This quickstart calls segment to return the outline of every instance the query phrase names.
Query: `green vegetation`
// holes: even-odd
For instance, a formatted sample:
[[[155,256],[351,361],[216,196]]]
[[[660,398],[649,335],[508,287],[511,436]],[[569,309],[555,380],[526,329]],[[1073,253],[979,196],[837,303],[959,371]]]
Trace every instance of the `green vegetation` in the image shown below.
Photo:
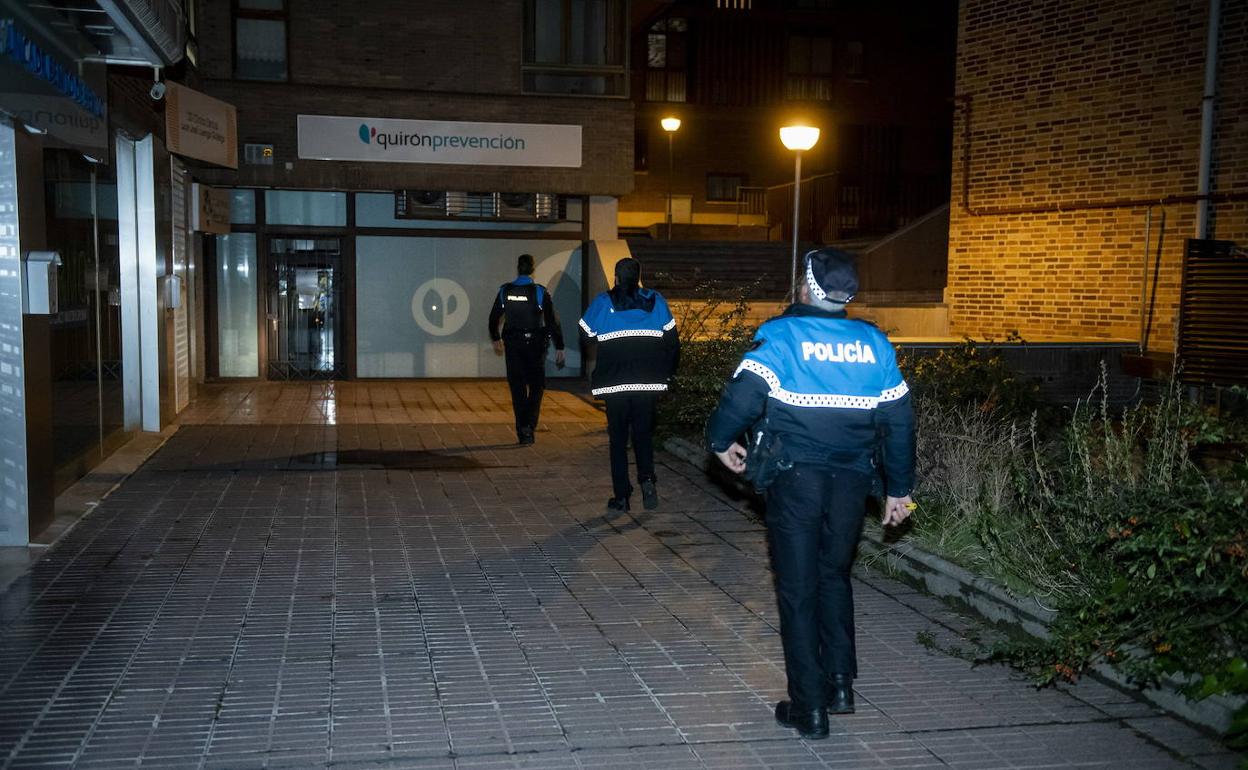
[[[1248,464],[1244,451],[1245,422],[1195,405],[1172,382],[1156,402],[1111,411],[1103,383],[1096,393],[1048,427],[1019,413],[1015,396],[982,388],[1000,363],[965,345],[939,361],[929,359],[923,377],[943,383],[945,393],[977,393],[975,397],[952,401],[918,395],[920,484],[915,496],[922,506],[910,536],[923,546],[1058,610],[1050,639],[1000,642],[985,650],[985,657],[1007,661],[1031,672],[1038,684],[1076,678],[1094,664],[1111,664],[1141,685],[1153,685],[1169,674],[1188,682],[1184,693],[1196,699],[1219,693],[1248,694]],[[1240,709],[1228,740],[1234,746],[1248,747],[1248,709]],[[1195,461],[1212,445],[1220,449],[1215,461]]]
[[[1194,700],[1219,693],[1248,693],[1248,419],[1196,405],[1173,382],[1155,399],[1123,409],[1111,409],[1102,372],[1100,387],[1085,401],[1067,410],[1040,406],[1036,385],[1013,375],[997,352],[968,340],[960,346],[924,356],[903,356],[900,361],[915,398],[918,421],[919,511],[907,536],[926,548],[1058,611],[1050,639],[999,642],[982,650],[982,657],[1006,661],[1031,672],[1038,684],[1075,679],[1093,665],[1109,663],[1142,685],[1176,674]],[[706,299],[679,318],[685,350],[675,384],[680,397],[665,401],[661,415],[667,430],[698,440],[724,382],[749,344],[755,325],[747,322],[746,292],[727,299],[708,286]],[[1248,748],[1248,710],[1238,711],[1228,742]],[[1227,391],[1228,400],[1243,402],[1243,390]]]

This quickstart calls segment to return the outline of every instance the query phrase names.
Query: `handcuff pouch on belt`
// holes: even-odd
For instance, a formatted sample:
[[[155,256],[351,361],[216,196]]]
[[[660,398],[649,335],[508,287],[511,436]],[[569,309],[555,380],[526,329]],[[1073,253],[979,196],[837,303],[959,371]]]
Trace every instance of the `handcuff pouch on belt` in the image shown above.
[[[766,415],[751,428],[747,449],[746,466],[743,476],[754,488],[757,493],[763,494],[780,474],[792,468],[793,464],[778,436],[771,430]]]

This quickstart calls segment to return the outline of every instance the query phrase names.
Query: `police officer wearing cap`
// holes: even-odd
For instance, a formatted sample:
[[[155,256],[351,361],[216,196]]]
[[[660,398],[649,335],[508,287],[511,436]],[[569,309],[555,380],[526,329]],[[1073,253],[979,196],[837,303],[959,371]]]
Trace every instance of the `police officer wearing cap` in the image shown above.
[[[589,305],[579,323],[586,341],[597,346],[596,364],[591,377],[591,392],[605,401],[613,494],[606,504],[607,511],[614,513],[629,511],[632,488],[629,480],[628,447],[631,437],[644,509],[653,510],[658,504],[652,436],[658,397],[665,392],[678,364],[680,342],[676,323],[664,298],[658,292],[640,286],[641,266],[636,259],[629,257],[619,261],[614,267],[615,284],[611,290],[599,294]]]
[[[914,419],[908,390],[887,337],[871,323],[847,318],[845,306],[859,289],[854,257],[836,249],[824,248],[805,255],[805,275],[794,304],[759,328],[751,348],[725,388],[720,403],[708,423],[708,444],[725,466],[740,474],[753,459],[738,440],[746,432],[766,431],[773,442],[770,451],[781,469],[766,489],[766,524],[769,531],[789,696],[775,706],[776,721],[808,738],[821,738],[829,735],[828,715],[854,712],[852,683],[857,671],[850,571],[872,484],[877,443],[881,441],[886,482],[883,522],[887,527],[903,522],[914,507],[910,497],[914,475]]]
[[[517,261],[518,278],[500,287],[489,316],[489,332],[496,355],[505,355],[508,384],[510,389],[519,444],[534,444],[545,383],[545,361],[548,339],[553,338],[556,351],[556,366],[562,369],[566,361],[563,335],[550,293],[532,279],[535,263],[533,255],[521,254]]]

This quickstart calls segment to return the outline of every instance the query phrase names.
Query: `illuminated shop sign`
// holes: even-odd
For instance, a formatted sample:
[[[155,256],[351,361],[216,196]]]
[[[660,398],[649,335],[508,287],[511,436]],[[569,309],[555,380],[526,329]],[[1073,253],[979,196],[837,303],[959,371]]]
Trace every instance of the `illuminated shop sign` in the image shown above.
[[[301,159],[419,163],[580,168],[582,161],[582,126],[575,125],[462,122],[331,116],[298,115],[298,152]]]
[[[0,56],[9,59],[31,75],[49,84],[56,90],[98,118],[103,118],[105,114],[105,103],[84,81],[24,33],[11,18],[0,19]]]

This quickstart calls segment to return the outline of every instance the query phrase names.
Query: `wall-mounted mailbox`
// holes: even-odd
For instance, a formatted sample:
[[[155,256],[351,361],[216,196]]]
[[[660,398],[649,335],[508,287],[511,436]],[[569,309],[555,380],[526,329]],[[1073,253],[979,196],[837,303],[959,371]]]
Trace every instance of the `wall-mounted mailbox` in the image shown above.
[[[30,315],[55,315],[58,311],[58,299],[57,268],[63,264],[59,252],[53,251],[31,251],[26,254],[23,266],[25,274],[25,281],[23,285],[23,313]]]
[[[174,274],[163,277],[165,308],[167,310],[174,310],[180,308],[182,303],[181,294],[182,280],[180,276]]]

